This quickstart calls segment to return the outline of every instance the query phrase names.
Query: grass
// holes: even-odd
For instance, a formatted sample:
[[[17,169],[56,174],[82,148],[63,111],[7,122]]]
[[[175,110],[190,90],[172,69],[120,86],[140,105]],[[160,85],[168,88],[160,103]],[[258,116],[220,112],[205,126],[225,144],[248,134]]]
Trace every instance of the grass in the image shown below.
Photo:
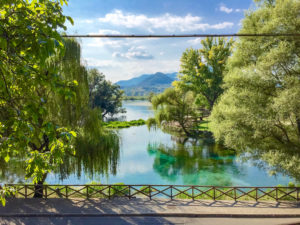
[[[122,98],[125,100],[147,100],[150,98],[147,96],[126,96]]]
[[[141,119],[137,120],[125,121],[115,121],[105,122],[103,123],[105,127],[110,128],[116,129],[123,128],[127,128],[133,126],[137,126],[144,125],[146,123],[145,120]]]
[[[203,131],[210,131],[210,121],[206,119],[204,119],[204,120],[200,122],[198,126],[198,130]]]

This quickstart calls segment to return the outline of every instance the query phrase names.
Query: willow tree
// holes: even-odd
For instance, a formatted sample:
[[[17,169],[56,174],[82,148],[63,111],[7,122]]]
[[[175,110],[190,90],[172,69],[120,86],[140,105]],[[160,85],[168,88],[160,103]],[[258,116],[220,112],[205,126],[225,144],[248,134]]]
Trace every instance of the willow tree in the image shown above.
[[[11,157],[21,157],[25,160],[26,170],[26,178],[31,179],[35,185],[35,197],[42,197],[42,185],[46,178],[47,174],[62,164],[66,154],[74,155],[75,151],[74,144],[75,131],[80,134],[79,126],[87,130],[98,131],[88,136],[101,134],[101,129],[95,127],[99,122],[97,114],[85,107],[88,102],[88,87],[86,71],[80,62],[80,47],[74,40],[63,40],[57,29],[66,29],[64,24],[67,19],[73,24],[72,18],[62,15],[62,4],[68,1],[37,0],[33,1],[13,0],[0,1],[0,108],[0,154],[8,163]]]
[[[197,100],[197,104],[203,109],[211,110],[215,102],[218,98],[223,92],[222,84],[225,70],[225,66],[228,58],[231,54],[231,49],[233,42],[232,40],[227,41],[227,40],[223,38],[215,39],[211,38],[207,38],[201,41],[202,47],[199,49],[195,49],[191,48],[186,50],[182,55],[181,60],[181,68],[180,72],[178,76],[179,80],[174,82],[174,86],[182,89],[188,91],[192,91],[196,94]]]
[[[201,41],[203,47],[199,49],[188,49],[182,54],[181,61],[181,70],[178,76],[179,80],[172,83],[174,88],[166,90],[161,94],[150,99],[155,111],[155,118],[149,119],[147,123],[150,126],[155,124],[161,127],[169,127],[167,128],[173,130],[178,127],[177,131],[183,132],[187,136],[191,136],[196,137],[200,134],[207,134],[207,132],[199,132],[199,131],[203,118],[208,116],[215,102],[222,93],[223,91],[222,85],[226,62],[231,53],[232,40],[228,41],[222,37],[216,40],[211,37]]]
[[[288,169],[294,167],[299,171],[300,137],[300,39],[291,37],[242,37],[236,44],[236,49],[228,65],[228,72],[224,78],[226,90],[218,103],[214,108],[212,114],[212,129],[217,140],[223,141],[225,145],[240,150],[249,150],[267,160],[274,166]],[[280,0],[272,1],[257,1],[257,10],[247,12],[239,33],[273,33],[277,34],[298,33],[300,26],[300,2],[296,0]]]
[[[193,92],[186,92],[178,89],[172,88],[168,88],[162,93],[151,98],[151,102],[155,113],[155,117],[151,118],[147,121],[148,127],[155,126],[181,132],[188,136],[195,136],[197,132],[197,128],[195,125],[194,121],[196,121],[199,116],[196,108],[194,103],[195,99]]]
[[[68,84],[73,84],[72,91],[73,95],[69,98],[63,98],[59,95],[52,95],[53,102],[49,106],[49,110],[58,124],[64,124],[72,128],[77,134],[74,144],[74,148],[76,151],[76,155],[66,154],[59,169],[54,171],[60,173],[61,178],[65,178],[72,173],[76,173],[79,177],[82,171],[92,174],[97,173],[103,174],[112,173],[116,173],[116,169],[119,156],[119,139],[117,135],[114,131],[104,129],[102,123],[101,110],[91,107],[89,103],[91,102],[89,87],[91,85],[89,81],[89,73],[84,64],[82,64],[81,49],[80,43],[74,39],[64,39],[65,52],[63,56],[56,59],[53,66],[57,67],[60,75]],[[111,100],[107,99],[109,105]]]

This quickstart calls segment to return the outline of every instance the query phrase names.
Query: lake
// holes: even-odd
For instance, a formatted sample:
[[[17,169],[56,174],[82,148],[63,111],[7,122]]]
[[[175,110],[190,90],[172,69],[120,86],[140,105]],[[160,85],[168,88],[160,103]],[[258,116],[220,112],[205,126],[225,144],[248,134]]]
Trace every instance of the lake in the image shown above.
[[[118,132],[120,139],[120,154],[116,175],[109,173],[105,175],[93,170],[93,174],[87,173],[82,169],[80,177],[75,173],[62,180],[60,178],[58,174],[49,174],[47,178],[46,182],[50,184],[81,184],[90,183],[91,181],[100,182],[104,184],[109,183],[142,184],[165,184],[208,185],[225,185],[248,186],[275,186],[279,184],[287,185],[290,181],[294,182],[294,179],[280,174],[270,176],[266,170],[255,165],[253,161],[249,160],[245,162],[232,151],[227,150],[209,140],[187,141],[184,145],[180,139],[173,137],[169,134],[165,133],[159,129],[149,131],[146,125],[121,129]],[[127,109],[126,120],[142,119],[146,119],[152,116],[153,112],[149,102],[145,101],[125,101],[123,106]]]

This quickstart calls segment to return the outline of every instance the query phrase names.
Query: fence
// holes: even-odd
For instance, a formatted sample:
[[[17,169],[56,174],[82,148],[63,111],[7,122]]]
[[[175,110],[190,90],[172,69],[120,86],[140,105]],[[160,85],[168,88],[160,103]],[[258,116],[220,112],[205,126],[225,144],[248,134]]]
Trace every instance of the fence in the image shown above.
[[[151,200],[155,198],[174,199],[187,199],[196,200],[200,199],[215,200],[232,200],[236,201],[241,200],[253,200],[257,201],[261,200],[282,201],[280,200],[296,201],[300,200],[299,195],[300,187],[231,187],[209,186],[185,185],[136,185],[114,184],[110,185],[100,184],[74,185],[50,185],[46,184],[41,186],[36,186],[32,184],[6,184],[5,186],[14,191],[13,197],[20,198],[31,198],[37,190],[43,195],[43,198],[94,198],[109,199],[117,197],[124,197],[129,199],[134,198],[147,198]]]

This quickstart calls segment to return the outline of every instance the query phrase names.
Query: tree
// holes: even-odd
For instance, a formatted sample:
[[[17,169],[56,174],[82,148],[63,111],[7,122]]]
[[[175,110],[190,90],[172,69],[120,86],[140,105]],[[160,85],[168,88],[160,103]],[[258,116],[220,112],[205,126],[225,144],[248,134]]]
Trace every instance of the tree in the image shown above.
[[[297,154],[299,158],[300,148],[300,43],[299,38],[275,37],[242,37],[236,44],[236,49],[228,65],[228,72],[224,78],[226,90],[213,110],[211,117],[212,121],[212,129],[215,137],[218,141],[222,141],[225,145],[239,150],[250,151],[263,158],[272,161],[272,165],[279,165],[286,168],[291,167],[291,160],[298,162],[290,155]],[[278,0],[276,1],[257,1],[257,10],[247,12],[240,33],[273,33],[277,34],[298,33],[300,26],[299,14],[300,10],[300,2],[296,0]]]
[[[202,47],[201,49],[195,49],[191,48],[186,50],[182,55],[181,60],[181,70],[179,74],[179,81],[173,82],[174,86],[189,91],[193,91],[197,96],[197,103],[201,108],[205,108],[211,110],[215,102],[218,98],[223,92],[222,86],[226,62],[231,53],[231,49],[233,42],[232,40],[228,41],[224,38],[220,38],[216,40],[212,38],[207,38],[201,41]]]
[[[61,28],[65,29],[64,22],[68,18],[72,23],[72,19],[63,15],[61,5],[64,1],[35,1],[27,2],[21,0],[17,1],[1,1],[0,56],[1,60],[0,70],[0,153],[7,163],[10,159],[23,158],[18,162],[25,165],[26,178],[31,180],[35,185],[35,192],[34,197],[43,197],[43,185],[48,173],[58,168],[68,156],[74,156],[77,150],[83,151],[82,145],[88,143],[89,151],[105,149],[107,151],[118,149],[118,140],[116,134],[106,131],[102,128],[98,110],[89,108],[89,90],[87,76],[87,71],[81,63],[81,53],[80,44],[74,39],[62,39],[57,29]],[[114,159],[118,157],[118,151],[112,154]],[[104,170],[109,165],[109,161],[103,166]]]
[[[105,75],[101,73],[96,69],[90,69],[88,72],[89,85],[90,95],[90,104],[92,108],[96,108],[97,107],[101,109],[102,113],[102,118],[109,114],[111,116],[118,113],[125,113],[125,109],[122,106],[123,92],[118,85],[114,84],[113,84],[109,81],[105,80]]]
[[[155,118],[150,118],[147,122],[148,126],[168,127],[169,129],[173,129],[177,128],[180,132],[184,132],[188,136],[195,136],[195,132],[197,132],[197,128],[194,122],[198,117],[197,111],[194,103],[195,101],[194,94],[191,92],[186,92],[172,88],[168,88],[162,93],[153,97],[152,97],[151,101],[153,108],[155,111]]]
[[[7,162],[12,155],[19,154],[23,155],[27,160],[27,177],[32,177],[34,183],[39,184],[45,179],[45,174],[53,169],[56,165],[61,163],[63,155],[67,152],[72,151],[72,138],[77,134],[68,127],[57,124],[50,117],[48,103],[48,96],[57,94],[66,99],[72,98],[73,94],[72,89],[76,83],[69,83],[61,77],[57,75],[57,68],[51,66],[53,60],[59,55],[63,55],[64,49],[63,41],[57,30],[60,28],[65,29],[67,28],[63,25],[67,18],[73,24],[72,19],[63,15],[61,6],[66,0],[60,2],[47,0],[41,1],[25,1],[19,0],[11,1],[7,0],[0,3],[0,22],[1,26],[0,33],[0,106],[0,146],[1,154]]]
[[[181,57],[181,70],[179,74],[179,80],[173,82],[174,89],[167,89],[160,95],[152,97],[151,100],[155,113],[155,118],[148,119],[147,126],[157,125],[165,127],[167,125],[169,129],[173,129],[177,127],[187,135],[196,137],[200,134],[209,134],[206,132],[199,132],[199,126],[202,122],[203,118],[208,116],[215,102],[223,91],[222,85],[225,68],[225,64],[231,52],[232,40],[228,42],[223,38],[221,38],[216,41],[210,37],[201,42],[204,48],[196,50],[191,48],[186,50]]]

